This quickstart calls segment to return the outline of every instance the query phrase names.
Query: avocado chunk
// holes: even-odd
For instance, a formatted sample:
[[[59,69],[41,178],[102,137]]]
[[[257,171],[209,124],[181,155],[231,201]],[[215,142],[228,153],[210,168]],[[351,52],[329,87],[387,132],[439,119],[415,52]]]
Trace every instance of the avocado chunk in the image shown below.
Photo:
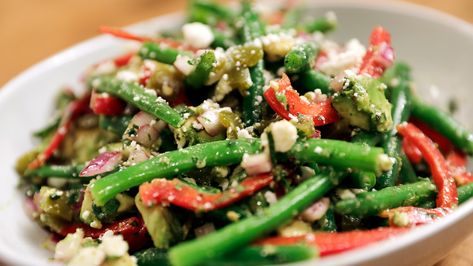
[[[180,222],[168,208],[160,205],[151,206],[149,207],[144,204],[138,194],[135,198],[135,202],[138,209],[142,216],[147,229],[153,241],[155,247],[160,248],[169,248],[173,244],[183,239],[184,235],[183,228]]]
[[[341,91],[334,94],[332,104],[342,118],[347,119],[350,125],[358,127],[363,129],[381,132],[385,132],[392,128],[391,105],[385,96],[384,91],[387,86],[376,79],[370,77],[363,76],[359,77],[346,77],[344,88]]]

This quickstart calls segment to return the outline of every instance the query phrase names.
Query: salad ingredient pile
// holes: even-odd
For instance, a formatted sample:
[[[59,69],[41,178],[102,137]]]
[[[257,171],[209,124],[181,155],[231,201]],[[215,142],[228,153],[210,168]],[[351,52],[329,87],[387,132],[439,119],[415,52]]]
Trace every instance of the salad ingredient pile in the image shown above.
[[[55,104],[56,111],[49,125],[34,133],[40,144],[17,160],[17,167],[29,215],[57,239],[54,260],[71,265],[262,265],[294,262],[337,254],[402,234],[447,215],[473,195],[473,176],[467,169],[467,155],[473,154],[473,135],[444,112],[423,102],[413,91],[410,69],[405,63],[395,61],[395,53],[388,30],[378,26],[373,29],[366,47],[355,38],[341,45],[326,37],[338,24],[332,12],[321,18],[304,17],[303,8],[285,6],[277,9],[260,11],[247,1],[242,1],[238,10],[206,0],[192,0],[189,5],[187,21],[180,29],[153,36],[139,36],[113,27],[101,27],[102,32],[124,40],[139,43],[140,48],[91,66],[85,73],[84,93],[78,97],[69,89],[61,90]]]

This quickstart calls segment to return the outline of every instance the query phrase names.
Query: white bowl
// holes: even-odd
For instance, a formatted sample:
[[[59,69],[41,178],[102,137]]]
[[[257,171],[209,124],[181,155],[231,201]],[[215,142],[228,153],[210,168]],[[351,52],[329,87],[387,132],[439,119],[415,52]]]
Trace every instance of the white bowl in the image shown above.
[[[2,169],[2,185],[0,189],[0,260],[13,265],[51,265],[49,258],[53,255],[40,246],[46,238],[47,234],[28,218],[22,210],[22,195],[16,188],[18,180],[13,168],[16,158],[33,147],[34,143],[31,133],[45,124],[50,115],[53,97],[61,86],[69,84],[80,89],[79,77],[87,66],[122,53],[126,50],[127,43],[105,36],[100,36],[84,42],[62,52],[34,66],[5,85],[0,92],[0,126],[0,169]],[[471,129],[473,124],[468,118],[468,114],[473,112],[472,102],[473,94],[468,91],[472,86],[473,54],[473,27],[462,21],[436,11],[409,4],[398,2],[352,1],[331,1],[307,3],[315,8],[310,12],[315,16],[321,15],[329,10],[335,11],[340,21],[340,28],[332,35],[336,40],[343,41],[354,36],[364,42],[375,25],[383,25],[391,31],[395,49],[399,58],[408,62],[413,68],[419,92],[429,99],[434,100],[443,106],[450,96],[456,98],[460,104],[460,109],[457,117]],[[470,226],[473,221],[473,200],[462,205],[451,215],[433,224],[417,228],[414,232],[361,249],[320,260],[318,265],[428,265],[436,262],[471,232]],[[182,14],[164,16],[129,27],[132,31],[139,33],[151,33],[164,28],[176,27],[182,20]],[[307,266],[315,262],[306,262]]]

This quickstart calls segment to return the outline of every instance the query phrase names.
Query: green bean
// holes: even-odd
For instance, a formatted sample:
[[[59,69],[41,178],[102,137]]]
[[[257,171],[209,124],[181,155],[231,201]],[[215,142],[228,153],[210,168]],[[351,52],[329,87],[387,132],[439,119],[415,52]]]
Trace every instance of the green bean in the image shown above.
[[[94,182],[91,188],[92,194],[98,205],[102,205],[117,194],[138,185],[156,178],[169,178],[203,166],[210,167],[240,163],[244,153],[256,153],[260,147],[260,141],[256,139],[250,140],[224,140],[198,144],[184,149],[162,153],[151,159],[107,176]],[[293,148],[286,154],[280,156],[293,158],[301,162],[315,162],[332,166],[343,169],[352,168],[376,172],[380,172],[389,169],[391,161],[382,153],[382,149],[335,140],[311,139],[294,144]]]
[[[418,178],[413,167],[407,157],[402,151],[401,153],[401,160],[402,164],[400,172],[400,179],[401,183],[413,183],[418,181]]]
[[[190,15],[191,21],[195,21],[202,22],[208,24],[215,24],[218,20],[222,20],[227,22],[231,24],[233,23],[234,15],[232,11],[224,6],[211,1],[195,0],[190,2]]]
[[[250,73],[251,79],[253,83],[248,90],[248,94],[243,99],[243,121],[246,126],[250,126],[260,121],[262,117],[262,104],[264,104],[262,96],[264,91],[264,86],[265,82],[263,73],[264,67],[263,61],[261,59],[256,66],[250,68]]]
[[[316,89],[320,89],[322,93],[326,94],[330,94],[330,77],[326,76],[326,75],[321,73],[314,70],[310,70],[299,74],[299,75],[294,76],[293,81],[293,86],[297,89],[299,93],[305,93]]]
[[[207,51],[202,54],[197,61],[195,69],[186,77],[185,81],[186,85],[190,86],[190,87],[195,89],[203,87],[207,81],[211,73],[214,68],[214,66],[216,59],[214,51]]]
[[[459,203],[463,203],[469,199],[473,197],[473,182],[470,183],[459,187],[458,188],[458,195]]]
[[[212,259],[221,257],[243,247],[258,238],[265,235],[292,218],[316,200],[325,195],[344,174],[339,173],[332,171],[324,171],[298,185],[295,189],[291,191],[278,201],[269,207],[265,209],[261,215],[256,215],[231,224],[221,229],[194,240],[188,241],[178,245],[170,249],[169,255],[171,263],[176,266],[198,265]]]
[[[122,136],[126,129],[132,117],[124,115],[125,116],[105,116],[103,115],[99,117],[99,127],[105,130],[110,131],[114,133],[119,136]]]
[[[305,27],[306,31],[310,33],[317,32],[326,33],[336,28],[337,24],[336,18],[333,18],[329,16],[325,16],[323,17],[306,24]]]
[[[227,165],[239,163],[245,153],[256,153],[259,149],[260,141],[238,140],[224,140],[195,145],[184,149],[162,153],[153,158],[110,175],[98,180],[91,185],[91,191],[97,205],[102,205],[119,193],[148,181],[150,181],[155,178],[171,178],[175,176],[203,166],[209,167],[223,165]]]
[[[65,178],[70,179],[79,178],[79,174],[85,165],[81,164],[79,165],[45,165],[41,167],[37,168],[33,170],[28,170],[25,172],[25,176],[34,176],[44,178],[54,177],[59,178]]]
[[[402,164],[400,152],[402,143],[400,138],[397,134],[397,125],[408,120],[411,110],[411,100],[409,80],[409,74],[404,72],[405,68],[401,67],[402,72],[397,76],[394,77],[397,78],[397,84],[390,89],[391,94],[390,101],[392,105],[392,113],[393,127],[383,135],[381,145],[387,154],[391,157],[395,159],[392,169],[382,174],[377,180],[376,187],[379,189],[395,185],[397,183]],[[394,65],[395,71],[398,67]]]
[[[376,184],[376,174],[372,172],[370,172],[354,170],[347,179],[346,183],[349,188],[354,188],[368,190],[373,188]]]
[[[414,183],[390,187],[388,187],[378,191],[362,193],[356,197],[358,198],[342,200],[335,205],[335,209],[337,213],[358,217],[362,217],[372,215],[376,215],[383,210],[403,206],[408,206],[415,205],[427,198],[435,194],[437,188],[429,180],[425,180]]]
[[[440,110],[433,106],[425,104],[419,99],[414,98],[413,102],[412,111],[412,116],[421,121],[425,123],[437,131],[448,139],[458,148],[470,155],[473,155],[473,134],[460,124],[456,121],[447,113]]]
[[[291,245],[289,246],[251,246],[243,248],[223,258],[216,258],[205,262],[205,265],[270,265],[294,262],[305,260],[316,257],[317,255],[317,251],[313,246],[299,245]],[[154,248],[148,248],[150,249],[133,254],[137,259],[137,263],[139,266],[166,265],[171,265],[169,261],[167,251],[165,250]]]
[[[314,44],[309,42],[307,42],[295,46],[285,57],[284,62],[284,66],[287,72],[291,74],[300,73],[308,70],[312,68],[312,67],[315,62],[315,58],[318,50]]]
[[[336,168],[346,169],[347,168],[356,169],[373,172],[379,174],[383,171],[389,170],[392,163],[390,159],[383,152],[381,148],[377,148],[371,147],[365,144],[356,144],[337,140],[315,139],[310,139],[306,141],[296,143],[288,153],[288,158],[293,158],[300,162],[316,162],[322,164],[330,165]]]
[[[180,53],[179,51],[173,48],[166,47],[163,45],[152,42],[145,42],[147,43],[143,43],[141,48],[140,48],[138,52],[139,56],[143,59],[150,59],[155,60],[162,63],[169,64],[173,64],[177,57]]]
[[[250,265],[254,266],[259,265],[272,265],[296,262],[306,260],[316,257],[318,253],[315,247],[304,245],[288,245],[286,246],[250,246],[237,251],[224,257],[218,258],[205,262],[205,265],[231,266],[242,265]]]
[[[357,143],[362,143],[366,144],[370,146],[376,146],[381,140],[381,135],[377,132],[372,132],[361,130],[360,129],[352,138],[352,142]]]
[[[473,197],[473,182],[472,182],[457,188],[459,204],[461,204]],[[417,205],[418,207],[427,208],[436,208],[435,195],[432,195],[432,196],[422,201]]]
[[[248,94],[243,99],[243,121],[246,126],[251,126],[261,121],[263,108],[262,106],[263,88],[265,83],[263,74],[264,68],[264,63],[261,59],[256,66],[250,68],[250,73],[252,84],[248,90]],[[242,4],[242,17],[243,19],[242,36],[244,43],[250,42],[263,35],[265,30],[263,25],[257,13],[251,8],[251,4],[245,0]]]
[[[244,43],[253,41],[263,35],[265,30],[263,24],[260,19],[259,15],[253,10],[250,1],[242,1],[242,12],[241,16],[243,20],[241,31],[242,38]]]
[[[355,188],[364,189],[368,190],[372,188],[376,185],[376,177],[375,173],[371,172],[364,171],[354,170],[349,176],[346,180],[347,183],[350,188]],[[367,145],[372,146],[376,145],[380,139],[380,135],[376,133],[364,131],[359,131],[352,139],[352,143],[358,143],[362,144],[363,143]]]
[[[141,86],[135,83],[131,83],[107,77],[104,77],[93,80],[92,84],[96,86],[99,91],[106,92],[116,96],[122,99],[140,109],[160,119],[174,127],[180,127],[185,121],[183,117],[179,113],[169,106],[165,100],[151,93],[149,93]]]

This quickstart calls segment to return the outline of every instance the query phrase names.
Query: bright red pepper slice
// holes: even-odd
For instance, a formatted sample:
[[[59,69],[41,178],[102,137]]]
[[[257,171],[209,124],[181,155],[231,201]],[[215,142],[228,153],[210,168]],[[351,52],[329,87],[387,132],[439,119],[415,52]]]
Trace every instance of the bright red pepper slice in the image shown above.
[[[364,57],[363,58],[362,63],[359,70],[359,74],[367,74],[375,78],[380,77],[389,66],[391,66],[394,60],[394,51],[391,45],[391,40],[390,33],[382,27],[377,27],[373,29],[370,38],[370,44]]]
[[[419,120],[415,119],[410,119],[409,123],[412,123],[417,127],[427,136],[435,142],[439,147],[442,152],[447,153],[454,149],[454,147],[452,143],[448,139],[438,132],[430,127],[430,126]]]
[[[453,177],[450,172],[447,162],[433,141],[424,134],[421,130],[411,123],[404,123],[397,126],[398,133],[408,140],[421,151],[423,157],[431,169],[433,180],[438,190],[436,202],[437,207],[446,208],[452,208],[458,206],[458,199],[457,188]]]
[[[422,159],[422,154],[418,148],[411,143],[408,139],[404,139],[402,142],[402,146],[403,150],[410,162],[414,164],[418,164],[421,163]]]
[[[143,36],[139,36],[125,31],[120,29],[107,26],[101,26],[100,28],[100,32],[102,33],[109,34],[115,37],[130,40],[141,42],[153,42],[161,44],[165,44],[173,48],[181,48],[185,50],[193,51],[197,51],[199,49],[196,49],[190,46],[184,45],[178,42],[165,38],[152,38]]]
[[[467,171],[467,155],[462,152],[456,149],[454,149],[448,153],[446,157],[447,163],[452,174],[458,186],[465,185],[469,183],[473,182],[473,174]]]
[[[280,116],[287,120],[291,120],[291,116],[297,118],[298,115],[304,115],[312,117],[315,126],[320,126],[329,124],[338,121],[338,114],[331,104],[331,101],[328,97],[327,100],[316,103],[312,103],[302,100],[296,90],[292,89],[290,81],[287,75],[283,74],[282,78],[278,81],[277,85],[273,84],[264,92],[264,96],[270,107]],[[278,94],[285,96],[287,104],[287,108],[278,100],[277,95]]]
[[[439,218],[443,217],[450,212],[451,209],[447,208],[439,208],[429,209],[410,206],[406,206],[404,207],[400,207],[383,211],[380,215],[381,217],[388,218],[390,225],[395,227],[399,226],[395,221],[395,215],[404,215],[404,219],[402,227],[408,227],[421,225],[430,223],[434,221]]]
[[[237,201],[242,199],[267,186],[272,182],[273,178],[271,174],[268,173],[259,175],[248,177],[241,181],[238,186],[219,193],[210,193],[199,191],[193,187],[177,179],[169,180],[158,178],[149,183],[142,184],[139,189],[139,193],[142,200],[145,205],[163,204],[171,204],[197,212],[205,211],[209,211],[222,208],[228,206]]]
[[[288,237],[272,237],[261,240],[256,243],[256,245],[291,245],[303,243],[316,246],[319,252],[321,257],[327,256],[362,247],[382,240],[387,239],[408,231],[410,229],[402,228],[382,227],[376,229],[360,231],[341,232],[333,233],[314,233],[302,236]]]
[[[92,228],[85,224],[74,224],[63,228],[59,233],[59,234],[64,237],[68,234],[73,233],[79,228],[84,231],[84,236],[94,238],[92,239],[97,239],[104,235],[106,231],[111,231],[115,234],[119,234],[123,236],[124,240],[128,242],[131,251],[135,251],[140,249],[146,246],[150,243],[150,238],[143,220],[141,217],[130,217],[104,226],[103,228],[99,229]]]
[[[37,158],[28,165],[28,169],[35,169],[43,165],[53,154],[57,150],[67,134],[75,119],[79,117],[80,115],[89,111],[90,92],[78,99],[73,101],[67,106],[59,126],[47,147],[39,154]]]
[[[114,63],[117,68],[122,67],[128,65],[128,64],[133,56],[137,53],[134,52],[132,52],[116,57],[113,61]]]
[[[126,103],[120,99],[110,95],[107,93],[100,93],[93,90],[91,97],[90,103],[90,107],[95,114],[102,115],[114,116],[122,114],[126,106]]]

